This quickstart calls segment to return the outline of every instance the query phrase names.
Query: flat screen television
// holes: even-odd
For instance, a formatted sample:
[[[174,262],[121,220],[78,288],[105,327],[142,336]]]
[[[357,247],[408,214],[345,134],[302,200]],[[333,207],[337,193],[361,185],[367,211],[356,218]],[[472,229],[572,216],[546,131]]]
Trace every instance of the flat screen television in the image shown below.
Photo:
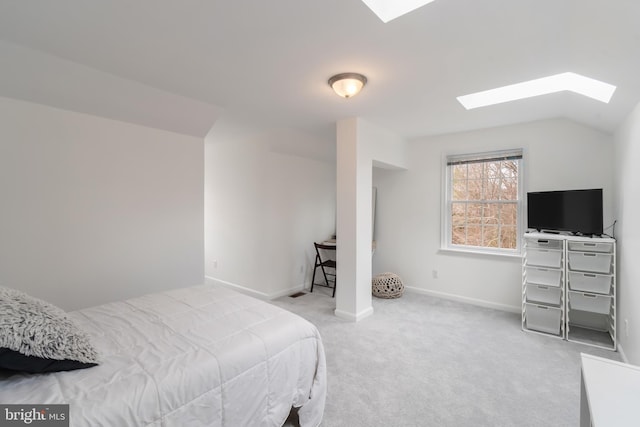
[[[584,235],[601,235],[603,231],[603,189],[587,189],[585,190],[549,191],[541,192],[528,192],[527,200],[528,228],[540,231],[565,232]]]

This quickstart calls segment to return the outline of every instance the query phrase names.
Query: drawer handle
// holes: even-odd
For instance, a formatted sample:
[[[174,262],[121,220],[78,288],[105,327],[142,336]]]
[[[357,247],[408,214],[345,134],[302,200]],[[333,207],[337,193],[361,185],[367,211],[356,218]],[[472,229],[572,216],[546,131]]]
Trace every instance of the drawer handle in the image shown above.
[[[592,294],[584,293],[583,296],[586,297],[593,298],[597,298],[598,296],[594,294]]]
[[[589,246],[594,247],[598,244],[594,243],[583,243],[584,246]]]
[[[538,242],[540,244],[549,244],[549,240],[545,240],[539,239]]]
[[[597,255],[598,254],[590,253],[584,253],[583,256],[596,257]]]
[[[545,271],[543,272],[549,271],[548,269],[540,268],[535,269],[538,271]]]
[[[539,290],[540,289],[547,290],[549,289],[548,286],[538,285]]]
[[[589,277],[594,278],[597,276],[594,274],[588,274],[586,273],[582,275],[585,277]]]
[[[547,310],[548,308],[549,307],[538,305],[536,306],[540,309],[542,309]]]

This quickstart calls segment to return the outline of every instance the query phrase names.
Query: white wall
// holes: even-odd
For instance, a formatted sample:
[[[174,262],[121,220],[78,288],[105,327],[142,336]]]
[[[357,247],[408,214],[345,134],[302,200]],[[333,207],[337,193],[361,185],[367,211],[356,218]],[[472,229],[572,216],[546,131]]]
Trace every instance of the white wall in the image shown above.
[[[615,168],[616,195],[615,212],[618,222],[616,226],[616,236],[618,240],[618,255],[617,259],[618,275],[618,336],[619,342],[624,354],[630,363],[640,365],[640,287],[638,283],[640,279],[640,225],[639,221],[640,201],[640,103],[616,133]],[[625,319],[629,326],[628,335],[625,326]]]
[[[521,279],[521,258],[439,252],[441,236],[441,217],[442,165],[444,154],[470,153],[520,147],[524,149],[525,191],[538,191],[559,189],[604,188],[605,224],[612,223],[613,180],[612,176],[613,144],[610,136],[567,120],[559,119],[413,140],[408,146],[408,171],[394,171],[374,169],[374,185],[378,188],[377,197],[376,228],[377,250],[374,256],[374,273],[393,271],[402,277],[406,285],[422,292],[449,297],[488,306],[515,311],[520,311]],[[438,278],[432,277],[435,269]]]
[[[335,232],[335,143],[314,140],[303,133],[290,130],[267,131],[245,128],[241,123],[229,124],[225,119],[215,125],[205,140],[205,272],[207,279],[243,290],[255,296],[268,299],[291,293],[309,285],[315,256],[313,242],[330,238]]]
[[[0,284],[19,289],[68,309],[75,309],[169,288],[193,285],[203,282],[203,143],[201,139],[6,98],[0,98]]]

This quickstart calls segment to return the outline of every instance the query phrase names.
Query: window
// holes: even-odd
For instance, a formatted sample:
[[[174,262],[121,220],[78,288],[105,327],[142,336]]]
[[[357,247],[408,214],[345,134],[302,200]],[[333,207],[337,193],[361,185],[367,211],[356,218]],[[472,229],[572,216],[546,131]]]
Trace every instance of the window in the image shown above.
[[[445,248],[472,251],[506,253],[519,253],[522,217],[522,149],[479,154],[448,156],[446,162],[445,192],[446,196],[443,233],[443,243]]]

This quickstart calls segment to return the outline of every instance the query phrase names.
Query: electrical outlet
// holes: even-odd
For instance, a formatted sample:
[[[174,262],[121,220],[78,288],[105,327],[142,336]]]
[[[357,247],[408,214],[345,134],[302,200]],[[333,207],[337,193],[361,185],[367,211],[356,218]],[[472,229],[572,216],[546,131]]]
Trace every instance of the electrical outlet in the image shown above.
[[[432,277],[435,279],[439,278],[438,277],[438,271],[436,270],[432,270]]]

